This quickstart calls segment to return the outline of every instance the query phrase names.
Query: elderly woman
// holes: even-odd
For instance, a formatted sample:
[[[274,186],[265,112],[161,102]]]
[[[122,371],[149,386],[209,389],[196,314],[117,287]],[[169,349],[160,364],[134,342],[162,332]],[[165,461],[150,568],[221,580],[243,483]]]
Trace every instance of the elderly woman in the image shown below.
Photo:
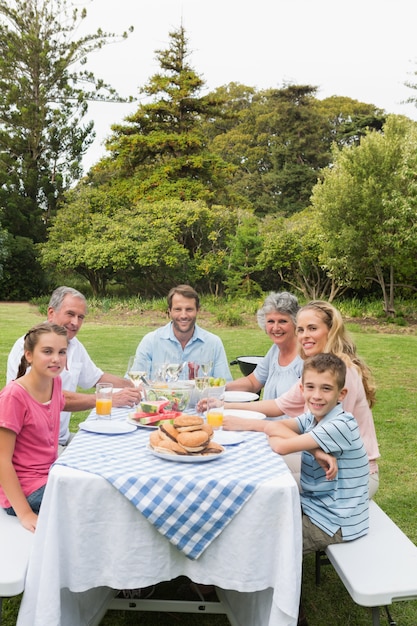
[[[257,313],[257,320],[260,327],[270,338],[273,344],[269,351],[253,372],[249,375],[227,383],[226,389],[232,391],[248,391],[258,393],[264,387],[263,399],[270,400],[276,398],[288,390],[301,377],[303,362],[298,353],[298,344],[295,332],[296,316],[299,308],[297,298],[288,292],[271,292],[266,298],[262,306]]]

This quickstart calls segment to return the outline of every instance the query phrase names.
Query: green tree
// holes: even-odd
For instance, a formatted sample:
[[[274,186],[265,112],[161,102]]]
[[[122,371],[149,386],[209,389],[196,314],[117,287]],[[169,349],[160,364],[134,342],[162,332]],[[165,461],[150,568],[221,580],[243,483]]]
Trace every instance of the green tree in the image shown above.
[[[8,233],[6,233],[1,242],[1,254],[3,258],[2,265],[2,272],[0,278],[0,300],[5,301],[11,301],[28,300],[41,294],[46,292],[47,288],[46,280],[40,264],[35,244],[31,240],[26,237],[13,236]]]
[[[218,99],[199,95],[204,83],[188,62],[189,50],[185,31],[183,27],[170,33],[170,45],[168,49],[156,51],[156,57],[162,70],[152,77],[142,91],[150,101],[140,105],[137,111],[126,119],[127,124],[112,125],[113,134],[106,145],[110,155],[97,164],[92,173],[92,181],[98,185],[107,180],[128,179],[137,199],[153,201],[171,197],[186,200],[204,199],[208,204],[229,203],[228,187],[234,168],[208,149],[207,140],[201,129],[202,122],[217,111]]]
[[[230,254],[228,260],[227,276],[225,281],[226,293],[231,296],[240,295],[248,296],[262,295],[262,289],[259,281],[261,278],[261,268],[258,261],[259,255],[262,249],[262,240],[259,232],[260,220],[249,212],[240,212],[239,217],[239,222],[236,230],[230,238],[229,243]]]
[[[94,295],[104,295],[109,281],[132,282],[132,276],[140,269],[143,287],[149,287],[149,283],[156,279],[156,273],[160,272],[161,276],[169,272],[170,267],[178,267],[187,257],[186,253],[176,241],[177,232],[174,228],[168,211],[154,210],[152,213],[140,206],[138,212],[126,201],[126,196],[118,194],[115,186],[111,189],[103,187],[97,189],[79,185],[76,191],[69,193],[68,204],[60,209],[49,231],[48,241],[41,246],[41,258],[43,266],[51,272],[55,266],[61,271],[69,271],[77,273],[89,281]]]
[[[328,134],[323,136],[323,140],[327,146],[331,146],[333,142],[340,148],[349,145],[358,145],[362,137],[366,135],[370,130],[382,131],[383,126],[386,120],[386,116],[385,112],[374,105],[361,102],[347,97],[339,96],[332,96],[325,99],[316,101],[316,106],[318,110],[328,121]]]
[[[125,285],[131,293],[136,292],[145,295],[163,295],[174,283],[190,281],[207,289],[207,284],[216,292],[216,285],[224,279],[224,270],[227,254],[226,241],[235,227],[236,219],[233,212],[219,206],[209,207],[202,201],[184,201],[168,199],[150,203],[143,201],[132,203],[128,195],[115,184],[96,188],[84,183],[68,194],[68,203],[62,207],[53,221],[47,242],[40,245],[41,259],[44,268],[51,272],[58,267],[60,272],[70,272],[79,274],[88,280],[95,295],[104,295],[109,282],[116,282]]]
[[[306,300],[317,299],[325,299],[331,301],[338,295],[342,295],[347,288],[344,284],[338,284],[326,270],[322,262],[323,230],[315,212],[310,207],[288,218],[277,218],[269,215],[263,220],[260,230],[263,243],[263,248],[259,256],[259,263],[262,268],[276,271],[281,282],[286,284],[290,289],[300,292]]]
[[[313,189],[312,204],[321,223],[323,243],[321,263],[338,284],[354,287],[364,287],[371,282],[377,283],[381,290],[386,314],[393,316],[395,290],[400,282],[408,281],[409,286],[415,283],[415,263],[417,249],[417,124],[403,116],[388,116],[382,133],[372,131],[362,139],[359,146],[347,147],[339,151],[335,148],[333,166],[325,173],[323,181]]]
[[[208,205],[202,200],[182,203],[178,201],[171,201],[175,214],[175,222],[178,227],[178,239],[188,252],[188,258],[182,272],[185,282],[190,281],[203,291],[217,295],[223,292],[224,284],[228,270],[228,258],[230,251],[230,236],[237,230],[239,210],[221,205]]]
[[[226,132],[219,132],[213,139],[213,148],[224,158],[235,164],[238,169],[233,181],[233,185],[238,195],[246,198],[250,207],[260,216],[271,214],[289,215],[307,206],[312,187],[316,183],[319,169],[328,164],[328,145],[324,151],[322,140],[325,129],[322,117],[313,106],[316,89],[310,86],[297,86],[293,85],[277,90],[267,90],[252,94],[248,89],[241,86],[239,92],[235,86],[231,91],[232,101],[227,111],[233,114],[234,124],[226,128]],[[223,127],[214,119],[212,123],[218,131]]]
[[[257,89],[238,83],[233,82],[215,89],[212,95],[218,103],[218,110],[214,117],[207,119],[203,126],[204,133],[211,141],[216,137],[225,133],[244,121],[246,115],[258,97]],[[226,144],[222,149],[227,150]],[[230,154],[233,155],[233,148]]]
[[[311,190],[319,177],[321,169],[329,163],[329,146],[323,142],[327,123],[326,119],[319,115],[315,106],[316,87],[291,85],[285,88],[271,92],[271,99],[275,109],[276,125],[271,140],[271,159],[272,169],[264,175],[264,180],[271,191],[279,212],[283,215],[290,215],[308,206]]]
[[[245,206],[252,207],[259,216],[270,214],[289,216],[308,206],[312,189],[321,175],[322,169],[328,166],[331,160],[331,146],[333,142],[342,145],[356,141],[365,127],[381,125],[381,113],[376,107],[347,98],[335,97],[320,101],[315,97],[316,88],[312,86],[288,85],[280,89],[271,89],[258,92],[249,87],[232,83],[216,90],[215,95],[223,100],[220,118],[213,117],[208,123],[205,131],[210,138],[212,148],[226,160],[235,164],[237,171],[231,184],[238,196],[246,199]]]
[[[8,234],[5,230],[0,228],[0,281],[3,277],[4,265],[10,255],[10,251],[8,243]]]
[[[114,90],[85,69],[88,55],[114,40],[117,35],[105,33],[100,29],[77,40],[74,36],[81,22],[86,16],[86,9],[73,8],[64,0],[0,0],[0,203],[3,208],[3,226],[12,234],[25,236],[35,241],[41,241],[45,238],[46,227],[64,190],[81,175],[81,159],[94,137],[92,121],[82,125],[82,118],[86,115],[89,100],[121,100]]]

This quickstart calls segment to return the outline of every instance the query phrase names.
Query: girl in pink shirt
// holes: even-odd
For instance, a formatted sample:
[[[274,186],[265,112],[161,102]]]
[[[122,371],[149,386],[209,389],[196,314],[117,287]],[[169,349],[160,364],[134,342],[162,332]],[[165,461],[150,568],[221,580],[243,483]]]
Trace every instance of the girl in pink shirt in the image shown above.
[[[42,323],[29,330],[24,339],[24,353],[16,379],[8,384],[0,393],[0,504],[9,514],[17,516],[24,527],[32,532],[36,529],[37,518],[50,467],[57,457],[60,413],[65,404],[59,375],[66,365],[66,356],[68,341],[65,328],[52,323]]]

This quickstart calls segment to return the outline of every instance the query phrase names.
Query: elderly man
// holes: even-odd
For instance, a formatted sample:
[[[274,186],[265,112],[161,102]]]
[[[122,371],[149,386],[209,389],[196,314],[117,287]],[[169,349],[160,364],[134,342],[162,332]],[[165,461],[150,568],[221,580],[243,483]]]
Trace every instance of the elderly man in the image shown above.
[[[113,407],[132,406],[139,400],[139,393],[129,380],[103,371],[95,365],[82,343],[75,337],[82,326],[87,310],[86,298],[78,291],[70,287],[60,286],[53,292],[48,306],[47,317],[48,321],[65,327],[69,341],[67,355],[67,369],[61,373],[64,393],[68,406],[75,411],[89,410],[95,407],[95,394],[75,393],[78,386],[84,389],[89,389],[93,387],[99,382],[109,382],[121,390],[113,394]],[[17,371],[23,354],[23,337],[20,337],[15,343],[9,354],[7,364],[7,382],[16,378]],[[59,442],[60,446],[68,444],[70,439],[69,424],[71,412],[65,411],[61,413]]]
[[[189,285],[180,285],[171,289],[167,298],[169,315],[171,320],[168,324],[145,335],[137,347],[136,354],[138,366],[154,378],[158,367],[164,363],[188,363],[192,376],[196,366],[208,362],[212,363],[211,375],[231,381],[232,379],[225,352],[221,339],[216,335],[203,329],[195,323],[200,306],[198,293]],[[189,368],[184,368],[181,373],[181,379],[189,378]]]

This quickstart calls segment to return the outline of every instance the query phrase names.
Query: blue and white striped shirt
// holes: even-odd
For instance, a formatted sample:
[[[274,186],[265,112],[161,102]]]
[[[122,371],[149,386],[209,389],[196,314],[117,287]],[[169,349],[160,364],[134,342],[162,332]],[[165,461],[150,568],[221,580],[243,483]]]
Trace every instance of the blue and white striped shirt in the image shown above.
[[[343,539],[346,541],[355,539],[367,533],[369,526],[368,499],[368,486],[369,474],[368,457],[361,438],[356,420],[351,414],[344,411],[342,405],[339,404],[318,423],[310,412],[297,417],[300,433],[309,433],[315,440],[320,448],[336,457],[338,465],[338,472],[336,478],[330,481],[326,479],[325,472],[309,452],[303,451],[301,466],[301,499],[302,509],[312,522],[332,537],[341,528]]]

